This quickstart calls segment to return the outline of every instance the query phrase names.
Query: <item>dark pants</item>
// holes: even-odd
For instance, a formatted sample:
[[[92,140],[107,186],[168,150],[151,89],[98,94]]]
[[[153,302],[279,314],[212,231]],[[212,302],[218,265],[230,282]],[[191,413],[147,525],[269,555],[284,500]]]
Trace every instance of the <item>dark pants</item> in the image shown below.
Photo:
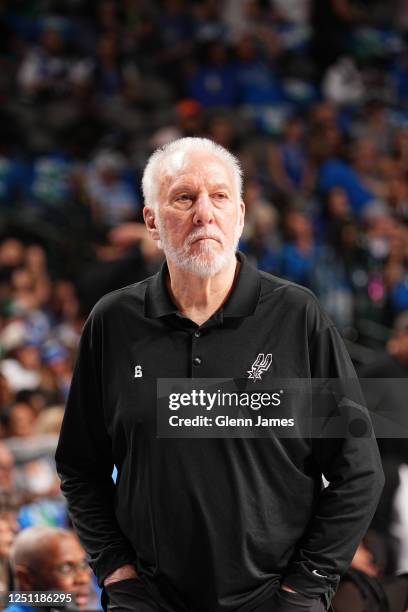
[[[105,588],[106,596],[102,596],[102,601],[103,609],[107,612],[166,612],[166,610],[158,605],[147,591],[143,583],[138,579],[126,579],[112,584]],[[290,593],[278,589],[269,600],[250,612],[326,612],[325,606],[320,598],[308,598],[297,593]]]

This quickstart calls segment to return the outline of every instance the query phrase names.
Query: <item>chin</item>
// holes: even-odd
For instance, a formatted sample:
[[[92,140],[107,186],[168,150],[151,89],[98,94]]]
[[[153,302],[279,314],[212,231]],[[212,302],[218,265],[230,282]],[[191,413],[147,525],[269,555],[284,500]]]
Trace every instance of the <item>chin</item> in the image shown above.
[[[75,599],[76,605],[80,610],[87,610],[89,596],[81,595],[76,595]]]
[[[201,255],[192,255],[176,262],[179,267],[190,273],[203,278],[207,278],[213,276],[218,273],[229,263],[229,259],[226,254],[215,255],[211,256]]]
[[[227,249],[215,240],[210,240],[198,241],[183,249],[176,249],[166,241],[162,241],[166,258],[171,259],[175,266],[187,273],[195,275],[202,278],[207,278],[215,275],[222,271],[235,257],[236,246]]]

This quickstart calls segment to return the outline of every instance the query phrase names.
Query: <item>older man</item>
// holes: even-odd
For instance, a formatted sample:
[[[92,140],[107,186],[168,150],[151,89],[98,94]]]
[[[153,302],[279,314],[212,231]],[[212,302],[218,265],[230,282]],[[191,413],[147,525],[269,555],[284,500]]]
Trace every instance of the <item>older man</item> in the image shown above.
[[[143,179],[145,223],[154,240],[159,241],[167,258],[159,274],[105,296],[95,307],[85,325],[56,457],[71,517],[104,592],[108,610],[147,612],[268,612],[325,611],[341,575],[345,571],[375,509],[383,481],[376,443],[371,437],[318,440],[299,438],[283,439],[272,432],[269,437],[167,438],[156,435],[157,379],[230,379],[271,384],[275,378],[355,377],[353,367],[336,330],[308,290],[254,269],[236,249],[244,221],[244,204],[241,199],[241,173],[237,160],[225,149],[206,139],[185,137],[155,152],[147,164]],[[111,478],[113,464],[118,470],[116,486]],[[322,473],[330,483],[323,492]]]
[[[55,606],[49,605],[41,609],[50,611],[54,609],[72,609],[87,610],[91,576],[90,568],[87,562],[85,552],[75,534],[69,530],[45,526],[37,526],[22,530],[16,537],[11,554],[11,560],[16,590],[23,591],[38,591],[61,592],[73,595],[74,601],[67,601],[64,606],[60,599],[55,601]],[[34,608],[28,604],[21,603],[21,598],[6,608],[7,612],[23,612]]]

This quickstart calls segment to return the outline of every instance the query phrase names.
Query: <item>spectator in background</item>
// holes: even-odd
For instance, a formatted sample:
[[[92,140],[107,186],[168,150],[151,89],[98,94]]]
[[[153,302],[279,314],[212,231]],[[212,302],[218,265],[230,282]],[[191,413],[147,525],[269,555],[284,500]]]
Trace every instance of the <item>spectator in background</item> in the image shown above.
[[[50,18],[43,21],[43,29],[38,42],[38,46],[29,48],[20,66],[17,77],[17,81],[24,95],[34,99],[48,98],[58,96],[63,96],[67,91],[69,69],[71,65],[64,48],[64,20]]]
[[[362,106],[359,119],[352,125],[351,134],[355,141],[363,140],[374,143],[375,148],[381,156],[388,155],[391,151],[395,131],[389,120],[389,115],[385,105],[381,99],[377,98],[371,98]]]
[[[65,507],[61,499],[59,481],[55,471],[54,454],[59,431],[47,434],[41,432],[38,426],[30,436],[6,438],[4,442],[0,442],[0,491],[3,495],[0,499],[0,516],[10,519],[12,528],[16,531],[17,525],[20,529],[35,525],[66,526],[67,522],[66,518]],[[2,503],[11,505],[11,514],[4,514]],[[47,410],[44,414],[43,424],[47,417]],[[57,424],[54,414],[54,427]]]
[[[222,113],[211,114],[209,118],[207,128],[207,137],[213,140],[222,146],[234,151],[238,150],[238,142],[239,140],[236,127],[232,114]]]
[[[11,490],[9,477],[14,463],[10,453],[4,445],[0,445],[0,548],[0,592],[4,593],[8,591],[11,585],[10,564],[10,554],[17,530],[16,512],[19,501],[17,495]]]
[[[351,0],[312,0],[312,5],[311,20],[313,31],[312,53],[314,61],[318,69],[320,78],[325,73],[326,69],[330,66],[342,55],[347,51],[347,45],[349,42],[349,35],[352,29],[353,24],[359,19],[361,15]]]
[[[153,133],[150,143],[153,149],[163,146],[180,137],[187,136],[191,136],[203,133],[203,126],[204,118],[201,105],[193,99],[186,98],[181,100],[176,107],[172,123],[161,127]]]
[[[399,57],[395,58],[391,74],[395,98],[397,99],[398,103],[402,108],[407,109],[408,105],[408,52],[405,48]]]
[[[245,253],[250,261],[259,269],[272,274],[277,274],[279,271],[279,251],[276,244],[277,216],[277,210],[271,206],[259,205],[254,208],[251,212],[251,231],[248,237],[241,240],[239,246],[241,251]]]
[[[408,581],[406,577],[399,576],[390,581],[384,580],[385,556],[384,543],[375,531],[369,530],[357,550],[349,570],[343,577],[333,601],[334,612],[369,612],[405,612],[408,599]]]
[[[0,258],[1,282],[9,282],[13,270],[23,264],[24,261],[25,251],[23,243],[19,240],[11,236],[6,236],[0,243]]]
[[[326,232],[326,239],[330,244],[337,232],[337,226],[347,220],[352,218],[352,212],[348,196],[345,190],[339,187],[334,187],[328,191],[324,200],[322,215],[322,220],[324,224]]]
[[[204,108],[221,108],[235,106],[238,101],[238,86],[236,76],[236,72],[228,56],[228,50],[225,44],[221,41],[215,41],[209,43],[202,48],[202,60],[198,62],[188,79],[187,86],[188,94],[200,104]]]
[[[99,298],[108,292],[133,283],[147,276],[147,266],[152,265],[153,269],[158,265],[161,258],[157,256],[157,247],[154,251],[151,247],[152,240],[146,241],[146,231],[141,232],[140,223],[126,223],[111,230],[107,236],[103,231],[94,243],[95,258],[86,265],[78,276],[77,283],[78,293],[84,313],[89,313]],[[143,253],[147,255],[145,260]],[[129,242],[132,246],[129,249]]]
[[[386,345],[385,351],[379,352],[372,362],[360,366],[358,373],[361,379],[376,380],[375,384],[371,383],[363,386],[368,407],[372,413],[382,415],[393,424],[402,423],[403,429],[406,422],[406,406],[407,384],[403,381],[395,381],[391,379],[408,379],[408,312],[404,312],[396,317],[392,334]],[[395,434],[379,440],[379,447],[383,459],[389,459],[408,465],[408,447],[406,438],[398,438]],[[408,547],[406,543],[405,532],[400,545],[404,548],[405,558],[408,562]],[[404,525],[404,529],[408,529],[405,517],[406,512],[404,507],[402,521]],[[401,565],[399,569],[405,569]]]
[[[86,183],[94,224],[103,228],[111,228],[123,222],[133,220],[136,216],[139,206],[134,189],[125,179],[125,160],[121,154],[111,151],[102,151],[95,158],[88,171]]]
[[[398,218],[405,223],[408,222],[408,186],[404,176],[396,176],[391,178],[387,182],[387,192],[386,201],[391,212]]]
[[[13,483],[13,478],[12,474],[14,466],[14,460],[12,455],[8,448],[2,443],[0,443],[0,490],[11,490]]]
[[[270,147],[268,164],[271,177],[277,189],[285,194],[293,196],[300,193],[310,193],[313,186],[313,173],[308,159],[304,141],[304,125],[300,117],[293,116],[286,124],[281,142],[275,145]]]
[[[46,434],[51,434],[58,435],[60,431],[63,417],[64,413],[64,406],[53,406],[49,407],[40,414],[36,422],[36,431],[39,435]]]
[[[25,389],[29,389],[33,390],[39,386],[41,381],[41,365],[39,349],[37,345],[30,342],[26,337],[26,331],[25,324],[20,320],[16,320],[5,327],[0,336],[2,345],[8,351],[5,356],[0,365],[0,370],[7,380],[10,386],[15,392]]]
[[[23,438],[32,437],[34,434],[34,428],[36,417],[35,413],[31,406],[27,403],[19,401],[13,404],[2,414],[6,430],[6,437],[14,437]]]
[[[94,69],[94,77],[98,93],[105,98],[114,98],[119,96],[124,93],[125,82],[118,49],[118,42],[116,36],[111,32],[100,35],[97,45],[97,57]]]
[[[390,306],[395,314],[408,309],[408,269],[407,265],[408,257],[408,230],[407,225],[394,218],[394,222],[389,231],[387,236],[388,244],[388,252],[383,271],[384,275],[384,279],[390,299]]]
[[[242,236],[243,239],[248,239],[252,234],[258,210],[262,208],[268,211],[271,209],[275,216],[276,224],[278,221],[278,214],[273,205],[266,198],[264,189],[258,180],[253,179],[249,179],[245,181],[244,190],[244,199],[246,206],[246,211],[245,224]],[[269,236],[271,240],[280,238],[277,234],[275,237]],[[273,228],[278,232],[278,227]],[[275,246],[278,246],[279,242],[277,242]]]
[[[252,32],[256,28],[260,13],[263,14],[257,2],[245,0],[227,0],[223,3],[222,10],[222,19],[227,28],[229,38],[233,41],[237,40],[244,34]]]
[[[319,252],[319,247],[316,243],[312,223],[304,213],[299,211],[290,211],[285,215],[284,224],[286,239],[282,247],[280,255],[280,274],[291,281],[307,286],[311,285],[311,273],[316,262]]]
[[[365,184],[363,178],[359,176],[358,172],[348,163],[337,157],[332,157],[320,165],[318,177],[318,187],[321,193],[325,194],[334,187],[340,187],[346,192],[352,208],[353,215],[360,216],[366,208],[368,208],[375,198],[375,195],[368,185]],[[358,164],[359,168],[363,169],[364,164]]]
[[[38,432],[36,426],[37,418],[33,409],[26,403],[19,401],[8,407],[3,407],[2,418],[5,428],[8,445],[19,460],[18,465],[14,466],[14,457],[11,465],[7,489],[14,489],[28,495],[27,501],[33,501],[37,498],[57,498],[59,494],[59,483],[55,473],[55,468],[53,460],[46,456],[45,442],[41,450],[41,439],[36,437]],[[3,458],[7,453],[7,449],[3,449]]]
[[[162,7],[158,20],[163,48],[163,58],[166,62],[171,64],[177,60],[185,57],[190,50],[194,31],[193,20],[185,0],[163,0]]]
[[[60,397],[64,400],[66,400],[72,375],[72,361],[68,350],[63,345],[51,341],[45,344],[42,356],[43,363],[47,366],[50,373],[54,380],[54,384],[58,391]]]
[[[364,188],[371,192],[375,198],[383,198],[385,195],[385,186],[381,171],[379,160],[378,150],[375,142],[367,139],[362,139],[353,143],[352,152],[352,164],[355,171]]]
[[[395,131],[394,135],[393,144],[392,148],[393,158],[396,162],[400,172],[402,176],[403,174],[408,172],[408,130],[405,126],[400,129]]]
[[[121,32],[121,23],[119,7],[114,0],[103,0],[96,5],[94,13],[95,17],[94,26],[97,32],[105,32],[111,35],[119,35]]]
[[[322,83],[322,88],[325,98],[341,107],[357,107],[364,100],[365,89],[362,76],[352,57],[346,56],[341,56],[333,65],[329,67]]]
[[[36,591],[61,591],[65,593],[73,593],[75,603],[80,610],[87,610],[90,592],[91,572],[87,562],[85,552],[74,533],[64,529],[40,526],[28,528],[19,533],[14,542],[11,554],[12,567],[17,590]],[[12,604],[6,608],[7,612],[23,612],[32,608],[30,605]],[[44,608],[49,611],[61,607],[57,605]],[[67,604],[64,608],[70,608]]]
[[[239,102],[241,105],[258,106],[264,106],[273,104],[283,102],[285,98],[281,82],[277,76],[276,71],[271,54],[261,52],[262,48],[259,43],[253,35],[245,34],[237,43],[235,49],[236,58],[235,67],[238,91],[237,92]]]
[[[308,146],[309,144],[309,153],[313,160],[318,164],[330,159],[344,156],[344,134],[342,130],[338,109],[333,103],[327,101],[323,101],[311,107],[308,119],[309,127]]]
[[[194,100],[190,99],[184,99],[179,102],[176,107],[179,131],[177,136],[174,138],[185,137],[201,134],[203,129],[203,114],[201,105]]]
[[[394,324],[393,334],[387,343],[386,348],[386,353],[380,356],[372,363],[360,369],[359,373],[362,377],[375,378],[408,378],[408,312],[404,312],[397,317]]]
[[[13,270],[11,277],[11,282],[12,298],[17,312],[24,313],[28,313],[43,305],[48,296],[46,292],[43,291],[44,286],[40,284],[26,267],[21,267]]]
[[[310,16],[311,0],[268,0],[276,16],[276,18],[286,23],[302,25],[303,27],[307,27]]]
[[[195,40],[199,43],[211,40],[225,39],[227,34],[227,29],[221,18],[221,12],[222,4],[213,0],[201,0],[201,1],[193,3],[192,9],[192,13],[194,21],[194,34]]]

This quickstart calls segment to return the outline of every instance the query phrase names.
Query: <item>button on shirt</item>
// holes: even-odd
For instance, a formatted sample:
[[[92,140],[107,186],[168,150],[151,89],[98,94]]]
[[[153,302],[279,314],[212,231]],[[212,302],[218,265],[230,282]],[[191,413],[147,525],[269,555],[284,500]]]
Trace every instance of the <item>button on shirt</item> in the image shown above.
[[[125,563],[133,563],[153,597],[170,612],[247,612],[266,601],[282,579],[294,589],[311,596],[332,593],[371,520],[383,484],[377,445],[372,438],[319,440],[266,438],[169,439],[156,437],[157,378],[246,378],[259,353],[274,355],[264,379],[270,382],[275,378],[356,377],[351,362],[338,333],[309,290],[254,269],[240,253],[241,268],[227,302],[200,327],[179,313],[166,290],[167,265],[153,277],[106,295],[98,302],[85,324],[56,455],[57,467],[75,529],[86,549],[100,585],[107,575]],[[111,479],[113,464],[118,470],[116,486]],[[331,485],[322,492],[322,473]]]

